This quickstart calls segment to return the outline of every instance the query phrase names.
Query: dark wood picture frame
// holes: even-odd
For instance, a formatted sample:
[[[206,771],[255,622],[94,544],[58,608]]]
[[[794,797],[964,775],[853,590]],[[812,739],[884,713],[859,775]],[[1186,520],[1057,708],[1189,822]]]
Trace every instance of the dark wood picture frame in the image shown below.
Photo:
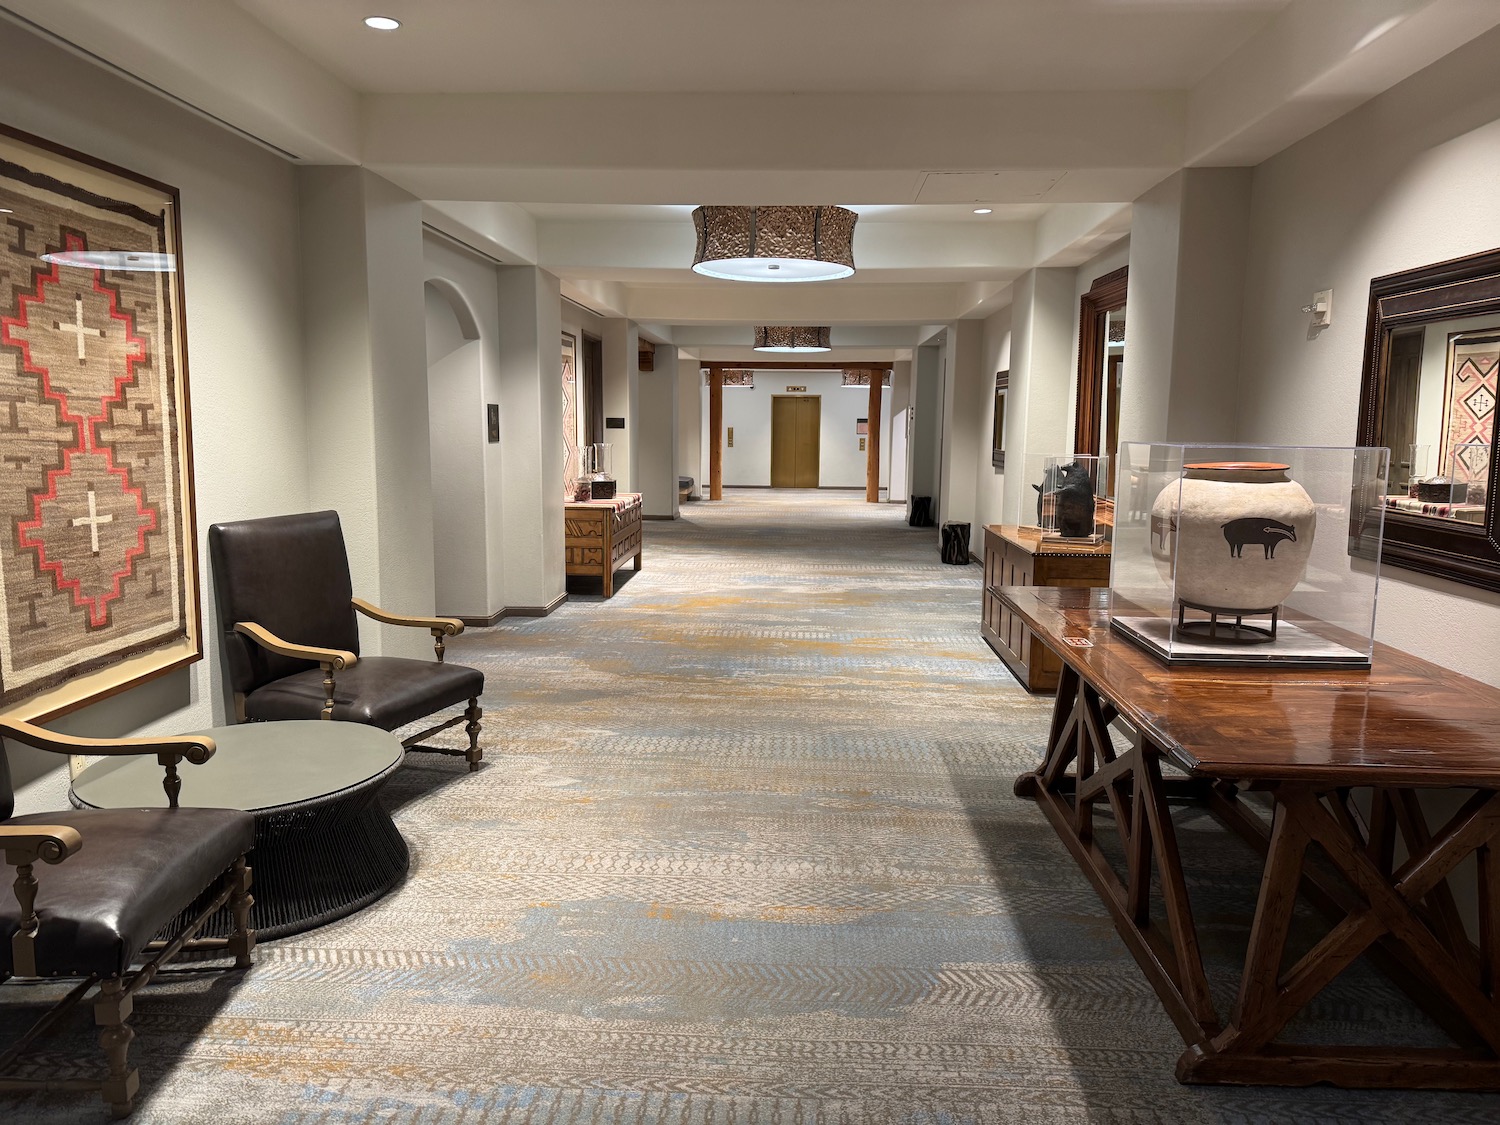
[[[132,208],[159,214],[165,252],[172,256],[171,278],[165,288],[155,344],[171,364],[176,436],[170,453],[179,467],[170,508],[180,537],[179,565],[181,577],[181,634],[131,645],[83,662],[45,684],[8,693],[0,710],[6,716],[42,723],[203,660],[202,624],[187,327],[185,311],[185,277],[180,192],[169,184],[24,131],[0,123],[0,157],[10,161],[28,160],[28,149],[40,163],[34,175],[51,181],[50,190],[82,206],[126,213]]]
[[[1006,410],[1010,373],[1008,369],[996,373],[994,405],[994,412],[992,424],[992,467],[999,469],[1005,468],[1005,432]]]
[[[1498,249],[1374,278],[1370,287],[1356,442],[1360,445],[1385,446],[1384,431],[1391,339],[1399,330],[1429,323],[1500,312],[1500,253]],[[1500,520],[1497,516],[1496,488],[1500,475],[1500,459],[1491,457],[1484,524],[1473,525],[1390,510],[1385,512],[1382,560],[1390,565],[1429,574],[1489,590],[1500,590]]]
[[[1079,339],[1079,356],[1076,380],[1075,434],[1074,453],[1082,455],[1113,455],[1115,451],[1101,448],[1104,422],[1101,416],[1104,397],[1103,362],[1107,347],[1107,313],[1126,305],[1128,292],[1128,266],[1101,276],[1094,281],[1090,289],[1080,300]]]

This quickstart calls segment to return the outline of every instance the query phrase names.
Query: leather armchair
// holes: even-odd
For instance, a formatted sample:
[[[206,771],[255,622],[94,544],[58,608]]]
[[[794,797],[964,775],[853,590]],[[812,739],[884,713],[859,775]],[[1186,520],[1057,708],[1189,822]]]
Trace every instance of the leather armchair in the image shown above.
[[[478,743],[484,675],[476,669],[445,663],[445,639],[463,632],[458,619],[395,614],[354,596],[345,545],[337,512],[321,511],[211,525],[208,536],[223,643],[239,722],[318,718],[366,723],[392,731],[454,706],[466,706],[463,712],[404,740],[406,749],[464,756],[473,772],[483,757]],[[358,613],[384,623],[428,630],[434,639],[435,662],[359,654]],[[464,722],[469,747],[456,749],[421,745],[428,737]]]
[[[135,994],[181,951],[216,951],[232,955],[236,969],[248,968],[256,939],[249,927],[251,873],[245,858],[253,844],[254,816],[237,810],[178,808],[178,764],[206,762],[216,749],[211,739],[194,736],[100,741],[59,735],[19,720],[0,718],[0,849],[5,867],[14,869],[14,895],[0,894],[0,984],[14,977],[81,978],[81,982],[16,1042],[0,1052],[0,1090],[46,1090],[58,1085],[46,1077],[14,1076],[13,1066],[31,1044],[51,1031],[98,984],[91,1002],[108,1068],[104,1078],[89,1082],[67,1081],[67,1088],[97,1088],[116,1118],[131,1113],[140,1078],[127,1056],[135,1033],[129,1025]],[[163,766],[167,809],[72,810],[16,816],[3,738],[64,755],[154,754]],[[227,902],[235,924],[229,938],[197,938],[200,928]]]

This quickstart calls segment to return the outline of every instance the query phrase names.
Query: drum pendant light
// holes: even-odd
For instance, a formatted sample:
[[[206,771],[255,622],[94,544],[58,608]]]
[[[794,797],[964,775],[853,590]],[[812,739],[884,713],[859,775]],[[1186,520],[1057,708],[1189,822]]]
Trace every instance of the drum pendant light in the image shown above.
[[[855,271],[852,249],[852,236],[858,216],[854,211],[834,206],[699,206],[692,212],[697,239],[693,271],[707,276],[731,280],[767,282],[793,282],[833,280],[852,276]]]
[[[759,352],[792,353],[827,352],[831,350],[830,341],[831,331],[829,327],[784,326],[756,326],[754,350]]]

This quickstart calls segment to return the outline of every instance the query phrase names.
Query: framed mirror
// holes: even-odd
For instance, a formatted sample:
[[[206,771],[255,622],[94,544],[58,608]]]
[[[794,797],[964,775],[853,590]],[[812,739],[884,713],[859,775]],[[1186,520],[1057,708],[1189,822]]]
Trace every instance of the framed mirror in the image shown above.
[[[1097,278],[1080,302],[1079,361],[1077,374],[1074,453],[1082,455],[1108,456],[1107,495],[1114,496],[1114,455],[1119,443],[1119,403],[1124,354],[1128,272],[1126,267]]]
[[[992,444],[992,467],[1003,469],[1005,465],[1005,433],[1006,403],[1008,396],[1009,370],[997,372],[996,376]]]
[[[1500,371],[1500,253],[1499,249],[1374,279],[1371,283],[1357,440],[1360,444],[1383,445],[1391,450],[1390,482],[1386,498],[1384,560],[1389,564],[1500,591],[1500,530],[1497,526],[1495,441]]]

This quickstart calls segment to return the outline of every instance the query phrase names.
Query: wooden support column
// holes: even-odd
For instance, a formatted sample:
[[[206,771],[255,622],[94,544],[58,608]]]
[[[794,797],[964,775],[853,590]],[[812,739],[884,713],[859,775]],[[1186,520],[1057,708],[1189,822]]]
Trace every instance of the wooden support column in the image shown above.
[[[881,427],[882,387],[885,373],[881,370],[870,370],[869,375],[869,391],[867,415],[867,431],[866,502],[879,503],[880,441]]]
[[[715,364],[709,368],[709,424],[710,434],[709,469],[709,499],[713,501],[722,500],[723,426],[723,368]]]

